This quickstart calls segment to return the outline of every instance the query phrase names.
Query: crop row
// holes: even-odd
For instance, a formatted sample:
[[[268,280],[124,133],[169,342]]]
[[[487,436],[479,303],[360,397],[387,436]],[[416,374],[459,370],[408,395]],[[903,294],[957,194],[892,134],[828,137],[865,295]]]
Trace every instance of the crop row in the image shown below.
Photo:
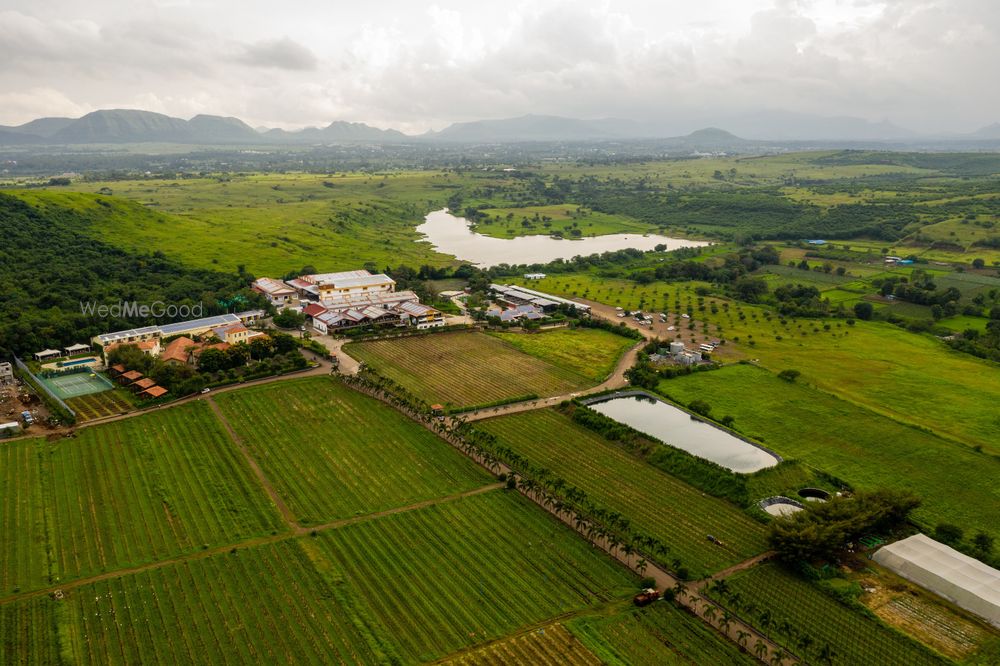
[[[72,648],[77,664],[149,663],[276,663],[293,657],[299,663],[374,663],[378,659],[349,603],[344,603],[311,565],[299,542],[288,541],[171,565],[85,586],[67,598],[75,618]]]
[[[585,429],[553,410],[537,410],[480,422],[476,426],[493,434],[503,443],[535,464],[550,469],[554,475],[584,491],[595,504],[625,516],[636,530],[658,538],[670,549],[670,559],[678,559],[692,571],[717,571],[765,550],[764,528],[734,506],[720,499],[709,497],[685,483],[645,463],[589,430]],[[721,546],[706,539],[709,534],[720,540]]]
[[[853,608],[833,598],[814,585],[786,571],[776,564],[766,564],[735,575],[728,580],[729,593],[720,601],[790,650],[811,662],[836,665],[871,664],[944,664],[945,660],[903,634],[887,626],[862,608]]]
[[[396,340],[366,342],[351,346],[347,352],[377,368],[380,372],[428,402],[438,402],[457,406],[488,403],[509,397],[528,394],[551,395],[566,392],[591,384],[587,378],[573,371],[561,368],[519,351],[496,338],[481,333],[449,333]]]
[[[0,536],[0,593],[5,594],[13,593],[20,588],[27,589],[43,586],[47,582],[48,570],[48,555],[45,545],[47,540],[42,497],[42,476],[38,458],[44,446],[44,439],[31,439],[0,444]]]
[[[560,666],[564,665],[577,666],[599,666],[603,662],[587,649],[562,624],[551,624],[514,637],[502,640],[472,651],[462,653],[443,663],[456,666]]]
[[[41,597],[0,605],[0,664],[19,664],[23,666],[47,666],[60,663],[60,652],[58,640],[56,602],[46,597]]]
[[[37,469],[11,480],[10,495],[5,494],[4,513],[19,505],[8,498],[31,493],[37,503],[31,515],[33,529],[9,532],[13,561],[38,556],[38,521],[44,522],[44,542],[48,544],[52,582],[146,562],[271,532],[280,525],[276,512],[224,431],[206,406],[198,403],[80,431],[75,438],[35,443]],[[45,582],[32,575],[20,586],[26,590]],[[18,464],[23,467],[29,462],[22,457]]]
[[[643,609],[630,609],[612,616],[585,616],[573,620],[567,625],[573,634],[605,663],[623,663],[638,666],[656,666],[675,663],[748,665],[756,662],[746,654],[740,652],[727,640],[714,632],[694,616],[670,603],[660,602]]]
[[[389,509],[467,490],[488,482],[488,475],[425,428],[377,401],[324,377],[271,384],[221,395],[215,398],[229,421],[300,522],[312,524]]]
[[[94,393],[72,398],[65,402],[75,411],[79,420],[85,421],[119,413],[132,409],[131,405],[113,391],[103,391],[105,392]]]
[[[415,511],[383,517],[324,533],[318,540],[330,557],[339,564],[352,591],[369,606],[372,616],[393,636],[409,659],[427,661],[507,634],[519,627],[628,593],[634,584],[632,577],[569,530],[519,495],[499,490]]]

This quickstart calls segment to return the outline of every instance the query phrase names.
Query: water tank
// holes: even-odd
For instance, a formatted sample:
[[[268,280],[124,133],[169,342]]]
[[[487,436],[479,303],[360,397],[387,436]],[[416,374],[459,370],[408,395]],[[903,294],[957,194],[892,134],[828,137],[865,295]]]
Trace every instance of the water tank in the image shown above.
[[[684,346],[683,342],[678,341],[674,341],[670,343],[670,351],[671,355],[675,355],[679,354],[684,351]]]

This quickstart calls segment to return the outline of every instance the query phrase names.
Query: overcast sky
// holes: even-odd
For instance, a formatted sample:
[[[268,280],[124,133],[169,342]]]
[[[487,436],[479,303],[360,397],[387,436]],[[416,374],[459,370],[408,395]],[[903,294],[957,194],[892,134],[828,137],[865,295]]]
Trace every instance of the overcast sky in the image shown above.
[[[446,0],[430,3],[408,0],[291,0],[284,2],[249,0],[0,0],[0,124],[16,124],[41,116],[77,116],[98,108],[144,108],[186,118],[199,113],[234,115],[255,126],[325,125],[334,120],[358,120],[411,132],[441,127],[453,121],[532,113],[637,119],[688,132],[724,116],[769,109],[882,119],[922,132],[969,131],[1000,120],[1000,2],[993,0],[618,0],[612,2],[543,0],[492,2]]]

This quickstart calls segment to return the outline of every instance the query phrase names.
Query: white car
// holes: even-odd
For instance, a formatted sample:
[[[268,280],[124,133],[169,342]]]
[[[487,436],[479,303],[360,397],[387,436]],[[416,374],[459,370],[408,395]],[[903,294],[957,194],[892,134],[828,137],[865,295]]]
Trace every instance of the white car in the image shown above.
[[[686,314],[682,314],[681,317],[686,319],[690,319],[690,315],[685,313]]]
[[[209,393],[211,389],[207,387],[205,388],[203,388],[200,392],[201,394],[205,394]]]

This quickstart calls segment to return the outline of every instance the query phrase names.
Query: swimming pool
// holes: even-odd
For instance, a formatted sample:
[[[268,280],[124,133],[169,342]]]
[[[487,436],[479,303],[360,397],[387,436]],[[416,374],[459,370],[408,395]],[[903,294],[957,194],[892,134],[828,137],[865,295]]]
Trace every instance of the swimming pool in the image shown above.
[[[59,367],[70,367],[80,365],[93,363],[97,361],[97,357],[89,357],[87,358],[77,359],[70,361],[61,362]]]

